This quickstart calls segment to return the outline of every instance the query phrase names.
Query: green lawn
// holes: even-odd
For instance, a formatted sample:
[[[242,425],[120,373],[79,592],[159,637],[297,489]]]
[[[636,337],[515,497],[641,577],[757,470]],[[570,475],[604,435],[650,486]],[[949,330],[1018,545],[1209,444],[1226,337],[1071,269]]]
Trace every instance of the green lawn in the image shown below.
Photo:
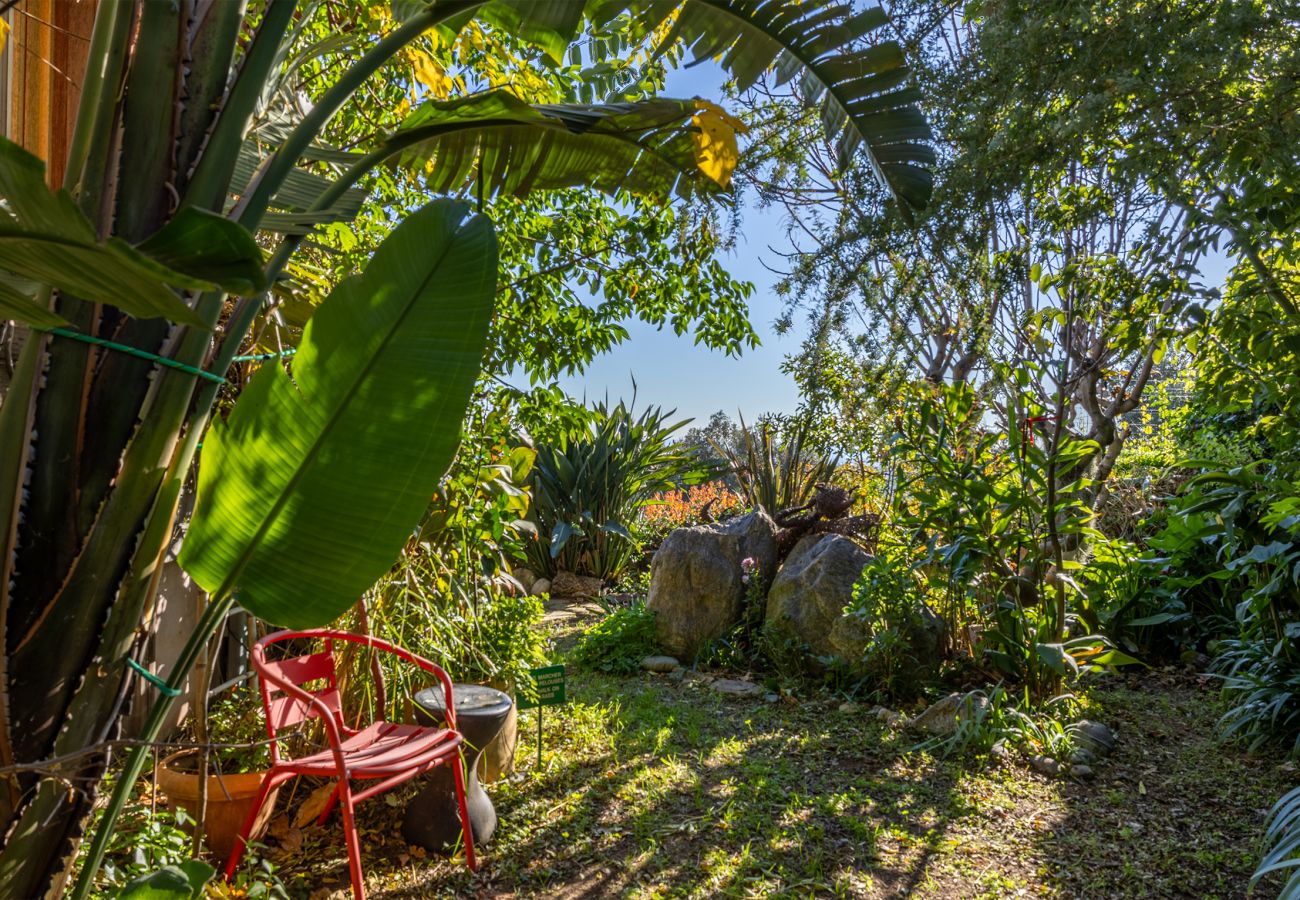
[[[1217,745],[1212,734],[1216,711],[1214,685],[1189,673],[1157,672],[1116,677],[1099,684],[1089,696],[1090,713],[1119,732],[1119,748],[1087,784],[1045,779],[1022,766],[980,761],[946,761],[909,750],[915,739],[880,726],[864,707],[841,712],[839,698],[815,695],[798,701],[731,700],[697,684],[649,674],[618,679],[570,669],[570,705],[546,711],[542,767],[536,768],[534,713],[522,714],[519,773],[490,789],[502,821],[476,876],[457,864],[427,859],[401,842],[397,812],[405,796],[376,799],[363,809],[363,849],[374,897],[807,897],[1243,897],[1266,810],[1295,780],[1295,772],[1276,759],[1255,757]],[[339,826],[308,830],[303,847],[283,862],[282,876],[311,888],[346,887],[347,873]]]

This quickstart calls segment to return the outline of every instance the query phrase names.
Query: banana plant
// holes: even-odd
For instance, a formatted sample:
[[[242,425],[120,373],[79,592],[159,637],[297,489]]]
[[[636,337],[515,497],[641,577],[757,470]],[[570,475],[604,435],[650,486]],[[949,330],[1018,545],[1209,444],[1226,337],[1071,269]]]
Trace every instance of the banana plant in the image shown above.
[[[270,566],[359,558],[356,581],[401,550],[382,546],[414,525],[454,447],[428,434],[434,423],[456,423],[464,410],[465,379],[478,367],[490,293],[491,228],[456,204],[436,204],[413,214],[361,275],[338,286],[305,337],[292,380],[272,365],[250,383],[229,421],[204,438],[221,382],[274,282],[316,223],[346,219],[375,166],[425,165],[431,190],[524,191],[575,184],[656,194],[721,191],[735,161],[727,118],[693,101],[532,108],[501,92],[417,109],[405,127],[347,154],[323,144],[325,126],[410,43],[434,28],[450,36],[476,15],[559,58],[587,19],[603,23],[626,13],[637,27],[686,42],[699,58],[719,54],[745,83],[775,65],[780,79],[802,71],[801,87],[824,111],[844,153],[863,151],[906,208],[923,203],[928,158],[896,45],[876,40],[884,17],[836,3],[687,0],[674,28],[662,27],[678,5],[657,0],[394,0],[391,27],[357,43],[362,49],[300,117],[280,124],[271,153],[249,168],[247,149],[269,90],[281,83],[316,4],[308,0],[207,3],[140,0],[98,4],[61,191],[43,187],[40,163],[10,144],[0,146],[0,313],[41,328],[23,349],[0,421],[0,769],[67,757],[56,775],[7,775],[0,783],[0,883],[15,896],[60,894],[93,792],[65,785],[94,785],[104,756],[87,751],[115,734],[127,665],[175,528],[179,499],[200,443],[209,440],[184,559],[214,599],[179,660],[160,660],[169,691],[182,683],[196,654],[237,595],[253,613],[296,624],[322,623],[337,612],[340,593],[298,592]],[[383,488],[389,512],[364,504],[335,476],[339,460],[380,439],[401,456],[419,507],[401,490]],[[131,756],[72,896],[86,896],[115,815],[145,761],[141,750]],[[394,446],[410,425],[387,397],[409,398],[414,384],[427,415],[423,446]],[[154,739],[170,700],[162,695],[139,739]]]

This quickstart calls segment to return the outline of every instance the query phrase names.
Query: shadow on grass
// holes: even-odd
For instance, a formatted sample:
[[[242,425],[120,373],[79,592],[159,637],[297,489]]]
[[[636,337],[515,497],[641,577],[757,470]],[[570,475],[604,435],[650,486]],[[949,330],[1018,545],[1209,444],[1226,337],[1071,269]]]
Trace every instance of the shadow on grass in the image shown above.
[[[483,865],[477,876],[452,863],[413,860],[397,832],[398,813],[376,801],[362,812],[363,853],[374,897],[483,896],[609,897],[614,896],[910,896],[928,881],[931,858],[945,850],[950,823],[976,812],[953,787],[958,774],[948,765],[920,754],[904,756],[911,739],[884,730],[861,709],[842,713],[833,701],[769,704],[728,699],[706,689],[645,677],[618,679],[576,672],[570,683],[574,702],[562,711],[547,711],[543,771],[536,772],[529,741],[533,721],[526,715],[520,726],[521,780],[491,788],[502,823],[497,834],[483,850]],[[346,883],[347,871],[337,824],[311,837],[320,850],[304,854],[290,869],[305,870],[312,884]]]
[[[1276,755],[1255,756],[1219,741],[1215,726],[1220,713],[1216,682],[1185,671],[1166,670],[1115,676],[1099,684],[1093,695],[1096,708],[1090,715],[1109,724],[1120,738],[1114,754],[1094,767],[1095,776],[1085,783],[1057,782],[1062,813],[1051,828],[1040,831],[1032,842],[1053,897],[1161,897],[1238,898],[1247,896],[1247,884],[1256,864],[1266,811],[1294,781]],[[1279,885],[1260,885],[1255,897],[1276,896]]]

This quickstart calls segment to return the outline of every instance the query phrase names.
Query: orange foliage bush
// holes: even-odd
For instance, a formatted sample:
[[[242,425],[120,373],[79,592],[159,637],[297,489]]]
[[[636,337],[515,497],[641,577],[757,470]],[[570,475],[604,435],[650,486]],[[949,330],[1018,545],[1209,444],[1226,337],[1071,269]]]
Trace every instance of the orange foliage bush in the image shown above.
[[[705,506],[712,501],[711,513],[715,519],[721,519],[743,508],[743,499],[719,480],[689,487],[685,490],[674,490],[658,494],[641,509],[642,528],[653,533],[665,534],[675,528],[700,523]]]

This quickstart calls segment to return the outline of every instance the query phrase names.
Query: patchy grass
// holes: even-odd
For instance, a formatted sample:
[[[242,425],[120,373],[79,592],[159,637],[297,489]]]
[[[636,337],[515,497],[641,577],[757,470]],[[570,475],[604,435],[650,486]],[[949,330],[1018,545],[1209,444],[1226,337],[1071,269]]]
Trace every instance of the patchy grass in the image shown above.
[[[1119,747],[1088,784],[1048,780],[1023,767],[941,759],[909,750],[913,739],[882,727],[862,709],[840,711],[838,698],[818,697],[775,703],[725,698],[694,682],[645,674],[624,678],[571,670],[568,707],[546,710],[541,768],[535,764],[535,712],[521,715],[520,772],[489,788],[502,822],[474,875],[456,861],[430,860],[401,842],[398,809],[406,796],[378,799],[362,808],[363,851],[373,897],[933,897],[1243,897],[1266,810],[1295,780],[1279,760],[1254,757],[1215,744],[1213,686],[1180,672],[1118,677],[1098,685],[1089,696],[1090,712],[1119,733]],[[338,824],[306,833],[306,842],[282,865],[316,887],[346,889],[347,867]]]

